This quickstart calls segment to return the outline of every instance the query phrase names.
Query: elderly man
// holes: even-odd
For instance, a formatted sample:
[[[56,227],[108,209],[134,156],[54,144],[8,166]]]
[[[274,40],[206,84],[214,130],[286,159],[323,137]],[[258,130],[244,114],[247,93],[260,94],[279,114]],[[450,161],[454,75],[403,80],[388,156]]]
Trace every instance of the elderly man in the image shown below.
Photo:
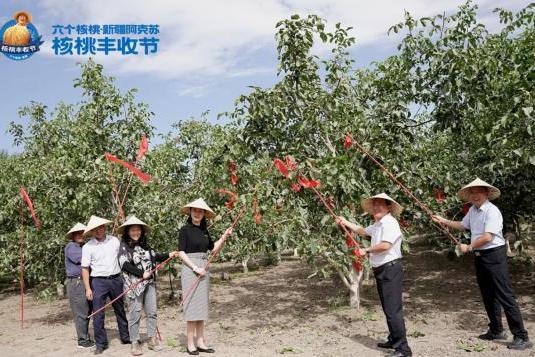
[[[107,298],[114,299],[123,292],[123,281],[117,257],[119,252],[120,242],[118,238],[106,234],[106,225],[112,222],[96,216],[91,217],[84,232],[84,236],[93,236],[83,247],[81,264],[82,268],[82,275],[87,299],[93,301],[93,309],[97,310],[105,305]],[[109,347],[106,331],[104,325],[105,313],[102,311],[94,316],[93,326],[96,345],[95,354],[100,354]],[[123,298],[116,300],[112,305],[116,316],[121,342],[128,345],[130,342],[127,319],[125,314]]]
[[[399,217],[402,210],[401,205],[384,193],[360,201],[362,208],[368,213],[372,215],[375,223],[365,228],[350,222],[342,217],[338,218],[337,223],[344,225],[352,231],[362,236],[371,236],[371,242],[370,247],[360,250],[361,255],[369,254],[369,260],[372,266],[382,307],[386,317],[389,334],[386,342],[379,343],[377,347],[395,349],[389,356],[396,357],[411,356],[412,352],[407,342],[405,325],[402,307],[402,288],[403,274],[401,262],[402,255],[401,251],[402,235],[399,224],[394,216]]]
[[[503,220],[500,210],[489,201],[500,197],[500,191],[495,187],[478,178],[465,186],[458,192],[458,196],[464,201],[469,201],[472,205],[462,221],[451,221],[439,216],[432,216],[435,222],[460,230],[471,230],[471,244],[460,244],[460,250],[464,253],[473,252],[475,256],[475,264],[477,280],[489,320],[489,330],[478,337],[484,340],[503,340],[507,338],[503,328],[501,314],[503,307],[510,330],[514,337],[513,342],[507,346],[511,349],[522,350],[533,346],[524,327],[522,317],[511,286],[508,270],[505,241],[502,234]]]
[[[89,348],[94,346],[94,342],[90,338],[88,331],[89,322],[87,318],[91,308],[90,303],[86,298],[85,290],[81,278],[81,268],[82,248],[84,244],[84,240],[83,233],[86,227],[80,223],[76,223],[65,236],[71,241],[64,248],[65,257],[66,287],[70,305],[73,315],[77,336],[78,348]]]

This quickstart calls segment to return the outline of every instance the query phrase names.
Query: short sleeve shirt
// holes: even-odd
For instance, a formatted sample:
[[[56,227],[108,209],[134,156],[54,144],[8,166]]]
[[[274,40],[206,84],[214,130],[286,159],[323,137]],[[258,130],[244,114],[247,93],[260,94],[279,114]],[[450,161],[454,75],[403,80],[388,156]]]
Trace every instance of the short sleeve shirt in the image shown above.
[[[94,237],[89,240],[82,248],[82,255],[81,266],[91,268],[91,276],[94,277],[115,275],[120,273],[121,271],[118,261],[118,255],[120,244],[119,239],[108,234],[102,242],[100,242]]]
[[[471,234],[471,243],[473,243],[481,236],[485,233],[490,233],[492,236],[492,240],[476,250],[482,250],[489,249],[505,245],[505,240],[502,233],[503,225],[503,218],[499,209],[493,204],[487,200],[479,209],[473,204],[461,222],[465,229],[470,230]]]
[[[384,264],[402,257],[401,251],[402,233],[399,224],[395,218],[389,213],[379,220],[365,229],[367,234],[371,236],[371,245],[374,246],[384,241],[392,244],[389,250],[379,253],[370,253],[370,262],[373,267],[378,267]]]

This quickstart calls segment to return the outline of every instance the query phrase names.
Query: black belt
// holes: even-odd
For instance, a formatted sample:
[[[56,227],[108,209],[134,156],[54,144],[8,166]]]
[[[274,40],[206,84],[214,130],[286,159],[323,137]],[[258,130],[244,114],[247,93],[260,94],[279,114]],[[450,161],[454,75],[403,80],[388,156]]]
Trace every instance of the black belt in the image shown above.
[[[505,248],[505,244],[500,246],[488,249],[478,250],[474,250],[474,255],[478,257],[484,255],[494,252],[501,249]]]
[[[393,260],[377,267],[374,267],[373,269],[374,273],[379,272],[383,270],[388,267],[395,265],[401,262],[401,258],[400,258]]]
[[[120,276],[120,273],[118,273],[118,274],[106,276],[95,276],[92,278],[108,279],[112,279],[116,278]]]
[[[78,276],[69,276],[66,278],[71,279],[79,279],[82,277]]]

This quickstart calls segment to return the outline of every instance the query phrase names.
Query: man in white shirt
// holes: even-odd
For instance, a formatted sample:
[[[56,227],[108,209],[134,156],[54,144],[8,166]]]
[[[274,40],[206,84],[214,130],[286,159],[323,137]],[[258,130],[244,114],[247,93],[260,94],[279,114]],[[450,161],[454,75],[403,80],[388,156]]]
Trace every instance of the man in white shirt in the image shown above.
[[[393,349],[395,350],[388,356],[397,357],[411,356],[412,352],[408,344],[402,308],[402,288],[403,274],[401,262],[402,256],[401,252],[402,234],[399,224],[394,216],[398,217],[402,210],[401,206],[384,193],[362,200],[361,204],[364,210],[373,216],[375,223],[365,228],[350,222],[342,217],[338,218],[337,223],[342,224],[360,236],[371,236],[371,244],[367,249],[360,249],[361,255],[368,254],[373,270],[381,303],[387,322],[389,334],[386,342],[378,343],[378,347]]]
[[[83,235],[93,237],[82,247],[82,258],[81,263],[83,280],[87,299],[93,302],[93,309],[97,310],[105,305],[107,298],[114,299],[123,292],[123,281],[118,261],[118,255],[120,244],[119,238],[106,234],[106,225],[112,222],[96,216],[91,216]],[[96,345],[95,354],[100,354],[109,347],[106,331],[104,325],[105,314],[102,310],[93,317],[94,334]],[[121,342],[124,344],[129,344],[130,340],[127,320],[125,312],[123,298],[116,300],[112,305],[116,316]]]
[[[533,346],[524,327],[522,316],[511,286],[507,262],[505,241],[502,233],[503,219],[500,210],[489,201],[500,197],[500,191],[495,187],[478,178],[461,189],[458,194],[463,201],[469,201],[472,205],[462,221],[451,221],[439,216],[433,216],[434,221],[459,230],[471,230],[471,244],[460,244],[460,249],[462,253],[474,252],[475,258],[476,275],[487,314],[490,322],[488,331],[478,337],[485,340],[503,340],[507,338],[502,323],[502,306],[505,313],[509,327],[514,337],[513,342],[507,346],[511,349],[522,350]]]

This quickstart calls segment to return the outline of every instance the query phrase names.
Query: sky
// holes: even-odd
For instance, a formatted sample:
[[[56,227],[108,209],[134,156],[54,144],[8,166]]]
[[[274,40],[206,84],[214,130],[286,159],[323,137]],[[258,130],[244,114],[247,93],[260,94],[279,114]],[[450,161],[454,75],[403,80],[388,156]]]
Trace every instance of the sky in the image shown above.
[[[405,10],[417,17],[453,12],[464,0],[377,0],[373,1],[351,0],[214,0],[210,1],[154,0],[0,0],[0,27],[11,18],[16,11],[23,10],[31,13],[34,24],[45,42],[38,53],[23,61],[13,61],[0,54],[0,150],[15,153],[21,150],[13,145],[11,135],[6,132],[11,121],[25,125],[27,119],[18,117],[18,108],[33,101],[44,103],[51,111],[59,102],[76,103],[81,100],[81,93],[73,87],[73,80],[81,73],[77,63],[87,60],[88,56],[58,56],[52,51],[53,25],[103,24],[158,24],[160,28],[158,53],[146,56],[98,55],[93,59],[104,65],[105,73],[116,78],[116,85],[123,91],[130,88],[138,88],[137,100],[147,103],[155,114],[152,122],[158,133],[167,133],[175,122],[190,118],[197,118],[205,111],[210,111],[209,120],[216,121],[217,113],[232,110],[235,98],[250,91],[249,86],[269,87],[276,82],[277,58],[274,36],[276,23],[294,14],[316,14],[326,20],[328,29],[339,22],[344,26],[353,26],[352,34],[357,40],[350,53],[359,67],[366,67],[373,61],[381,60],[396,52],[399,35],[386,35],[390,26],[401,21]],[[528,5],[530,0],[477,0],[480,20],[491,30],[499,25],[492,10],[497,7],[517,10]],[[313,50],[320,56],[327,55],[328,48],[319,46]]]

